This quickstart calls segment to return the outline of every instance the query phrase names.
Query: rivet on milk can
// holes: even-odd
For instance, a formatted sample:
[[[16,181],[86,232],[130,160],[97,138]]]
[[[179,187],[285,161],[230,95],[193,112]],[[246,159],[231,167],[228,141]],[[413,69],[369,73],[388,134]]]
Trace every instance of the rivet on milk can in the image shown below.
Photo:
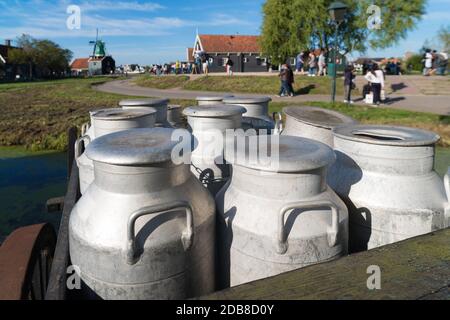
[[[329,183],[348,205],[350,214],[350,248],[352,252],[367,250],[431,232],[449,226],[449,207],[450,187],[447,182],[446,186],[434,170],[435,146],[440,137],[429,131],[403,127],[364,125],[347,126],[334,129],[334,143],[337,160],[330,173]]]
[[[232,166],[232,176],[229,183],[215,196],[218,213],[218,279],[221,289],[272,276],[317,263],[336,259],[347,254],[348,230],[348,214],[344,203],[326,184],[326,174],[328,166],[336,159],[333,150],[324,144],[309,139],[287,136],[259,136],[237,137],[226,142],[225,158]]]
[[[243,107],[231,105],[215,105],[213,106],[199,106],[186,108],[183,113],[188,119],[189,128],[192,133],[194,141],[194,149],[192,153],[192,172],[214,196],[228,180],[230,173],[229,165],[225,164],[223,157],[224,142],[226,135],[226,130],[234,130],[242,127],[242,114],[246,111]]]
[[[207,106],[212,105],[223,104],[223,100],[228,98],[232,98],[234,96],[230,95],[225,95],[227,96],[205,96],[197,97],[196,100],[198,105],[201,106]]]
[[[181,106],[179,105],[168,105],[168,108],[167,119],[170,124],[173,128],[179,128],[183,126],[182,110],[183,110]]]
[[[283,108],[283,112],[286,116],[286,122],[283,130],[282,135],[297,136],[312,139],[326,144],[331,147],[333,147],[333,135],[332,131],[334,127],[345,125],[353,125],[357,123],[354,119],[335,111],[327,109],[307,106],[304,107],[294,106]]]
[[[269,107],[269,102],[273,100],[269,97],[245,98],[233,97],[235,98],[227,98],[223,100],[224,104],[239,105],[245,108],[246,112],[243,118],[243,127],[246,129],[252,128],[258,130],[266,130],[270,133],[275,127],[275,120],[268,115]]]
[[[79,171],[80,188],[81,194],[84,194],[87,189],[94,179],[94,170],[92,161],[88,159],[85,153],[82,149],[82,143],[85,147],[97,138],[107,134],[134,128],[150,128],[154,127],[156,118],[156,109],[127,110],[116,108],[113,109],[104,109],[91,112],[91,118],[92,126],[87,132],[87,134],[78,139],[75,145],[75,157]]]
[[[168,106],[169,100],[167,99],[133,99],[129,100],[123,100],[118,105],[124,109],[147,108],[153,108],[157,110],[156,121],[155,127],[171,127],[171,126],[167,119],[168,110]]]
[[[88,157],[94,162],[95,180],[85,194],[78,202],[71,213],[69,225],[70,259],[73,264],[79,267],[83,286],[80,294],[85,298],[141,300],[150,299],[181,299],[209,294],[214,291],[215,209],[214,199],[192,174],[189,163],[176,164],[172,159],[172,152],[177,143],[171,140],[174,129],[164,128],[148,129],[133,129],[102,136],[89,144],[86,151]]]

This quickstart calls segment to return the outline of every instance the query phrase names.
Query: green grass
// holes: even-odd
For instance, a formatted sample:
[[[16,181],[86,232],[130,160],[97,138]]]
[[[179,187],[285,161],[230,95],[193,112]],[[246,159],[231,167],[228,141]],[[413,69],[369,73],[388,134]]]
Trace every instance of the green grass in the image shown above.
[[[0,84],[0,146],[25,146],[33,151],[44,150],[65,150],[67,142],[66,131],[71,126],[80,126],[89,119],[88,112],[93,109],[107,107],[115,107],[124,96],[104,93],[92,90],[91,85],[111,80],[111,78],[89,78],[87,79],[68,79],[62,80],[24,83]]]
[[[98,108],[117,107],[120,100],[131,97],[104,93],[92,89],[91,85],[112,80],[108,78],[91,78],[89,79],[73,79],[54,81],[6,84],[0,84],[0,146],[24,146],[29,150],[35,151],[44,150],[65,150],[67,146],[66,135],[67,129],[72,126],[82,127],[81,125],[89,120],[89,111]],[[350,116],[363,123],[399,125],[421,128],[437,132],[442,138],[439,145],[443,147],[450,147],[450,117],[387,108],[374,108],[338,103],[334,105],[323,102],[312,102],[300,104],[333,109]],[[291,104],[287,102],[271,102],[270,107],[270,112],[281,111],[283,107]],[[189,100],[171,100],[171,104],[179,104],[183,106],[195,105],[195,101]],[[207,77],[211,82],[212,90],[218,90],[214,85],[222,77]],[[257,77],[270,84],[270,77]],[[249,77],[236,77],[232,79],[244,78],[243,83],[247,83]],[[305,79],[301,81],[316,81],[320,78],[310,79]],[[223,86],[230,85],[226,80]],[[230,88],[224,87],[225,92]],[[318,81],[327,81],[323,78]]]
[[[181,87],[188,81],[190,77],[181,75],[177,76],[155,76],[145,75],[138,77],[135,81],[135,83],[140,86],[159,89],[169,89]]]
[[[246,93],[265,94],[274,95],[279,93],[280,87],[280,79],[276,76],[235,76],[233,77],[221,76],[198,77],[190,81],[188,76],[142,76],[135,80],[135,83],[140,86],[159,89],[163,89],[180,88],[184,90],[206,91],[229,92]],[[296,94],[329,94],[331,89],[332,82],[330,78],[326,77],[316,77],[312,78],[304,76],[296,76],[294,86],[294,90]],[[337,85],[337,94],[343,94],[343,80],[338,78]]]
[[[406,126],[429,130],[437,133],[442,137],[438,145],[444,147],[450,147],[450,116],[445,116],[428,113],[416,112],[386,108],[376,108],[360,105],[350,105],[342,103],[333,104],[328,102],[307,102],[294,105],[306,105],[319,107],[328,109],[332,109],[347,115],[364,124],[374,124],[393,125]],[[277,102],[270,103],[270,113],[275,112],[281,112],[283,108],[292,104]]]

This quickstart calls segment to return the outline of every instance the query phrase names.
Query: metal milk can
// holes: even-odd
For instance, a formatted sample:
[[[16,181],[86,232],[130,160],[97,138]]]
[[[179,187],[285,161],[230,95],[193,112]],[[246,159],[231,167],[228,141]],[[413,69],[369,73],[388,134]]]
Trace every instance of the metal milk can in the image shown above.
[[[273,130],[275,127],[275,123],[273,119],[268,114],[269,106],[269,102],[272,101],[270,97],[246,98],[240,98],[237,97],[233,98],[226,98],[223,100],[224,104],[239,105],[245,108],[246,112],[243,118],[243,124],[245,129],[252,128],[257,130],[261,130],[265,129],[269,131]]]
[[[132,99],[130,100],[123,100],[118,105],[124,109],[147,108],[152,108],[157,110],[156,121],[155,127],[171,127],[171,126],[167,119],[168,115],[168,107],[169,99]]]
[[[215,196],[217,192],[221,189],[228,179],[230,174],[230,169],[223,159],[224,140],[226,135],[226,130],[234,130],[242,127],[242,114],[246,112],[243,107],[231,105],[213,105],[209,106],[199,106],[186,108],[183,113],[187,116],[189,129],[192,133],[194,141],[194,148],[191,159],[192,163],[191,169],[194,174],[211,193]]]
[[[93,140],[107,134],[134,128],[150,128],[154,127],[156,118],[156,111],[151,109],[127,110],[117,108],[115,109],[107,109],[91,112],[91,121],[92,125],[85,135],[78,139],[75,145],[75,157],[79,169],[80,189],[82,195],[94,179],[93,163],[86,155],[83,151],[82,144],[86,147]]]
[[[231,98],[234,96],[230,95],[226,95],[228,96],[205,96],[197,97],[196,100],[198,105],[201,106],[215,105],[219,104],[223,104],[223,100],[227,98]]]
[[[184,123],[182,118],[182,114],[183,108],[179,105],[168,105],[168,108],[167,119],[170,124],[173,128],[178,128],[182,127]]]
[[[215,227],[215,202],[211,195],[191,173],[189,164],[175,165],[171,157],[172,150],[177,143],[170,140],[174,129],[164,128],[134,129],[115,133],[98,138],[88,145],[86,154],[94,163],[95,180],[73,209],[69,224],[70,256],[72,263],[80,269],[85,298],[118,299],[181,299],[208,294],[214,291]]]
[[[449,206],[450,187],[447,174],[446,186],[434,170],[435,144],[440,137],[434,133],[422,130],[402,127],[359,125],[342,127],[334,129],[334,142],[337,160],[329,180],[330,185],[347,203],[350,213],[350,250],[356,252],[374,248],[444,228],[449,226],[450,204]]]
[[[243,142],[238,142],[239,136],[232,141],[227,140],[225,156],[227,161],[232,163],[232,176],[229,182],[217,195],[216,202],[218,213],[218,276],[221,289],[272,276],[313,264],[336,259],[347,254],[348,228],[348,214],[345,205],[326,183],[326,174],[328,166],[336,159],[333,150],[321,143],[309,139],[287,136],[261,136],[245,136],[245,149],[237,148]],[[261,151],[265,153],[269,149],[271,157],[261,157]],[[250,152],[255,144],[259,145],[259,152]],[[230,148],[234,150],[234,157],[229,155]]]
[[[283,112],[286,116],[286,120],[285,127],[282,133],[284,135],[303,137],[319,141],[333,148],[333,136],[332,129],[338,126],[347,125],[353,125],[357,123],[354,119],[335,111],[316,107],[301,107],[293,106],[284,108]]]

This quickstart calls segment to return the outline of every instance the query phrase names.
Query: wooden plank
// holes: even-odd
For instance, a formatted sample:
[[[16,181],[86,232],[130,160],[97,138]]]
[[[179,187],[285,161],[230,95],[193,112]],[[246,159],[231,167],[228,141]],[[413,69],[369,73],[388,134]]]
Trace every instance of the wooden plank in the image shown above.
[[[49,278],[49,283],[45,298],[45,300],[66,300],[66,290],[67,268],[70,262],[69,253],[69,238],[68,234],[70,214],[73,208],[80,197],[79,182],[79,173],[73,152],[69,152],[69,159],[70,177],[67,192],[64,201],[63,213],[61,219],[56,248]],[[69,131],[69,150],[73,150],[76,138],[75,131],[72,127]]]
[[[271,299],[276,300],[328,299],[332,300],[349,299],[450,299],[450,228],[426,235],[410,239],[394,244],[342,258],[338,260],[308,267],[273,277],[218,292],[200,299],[223,300],[267,300]],[[370,275],[366,271],[371,264],[381,267],[381,290],[368,290],[367,281]]]

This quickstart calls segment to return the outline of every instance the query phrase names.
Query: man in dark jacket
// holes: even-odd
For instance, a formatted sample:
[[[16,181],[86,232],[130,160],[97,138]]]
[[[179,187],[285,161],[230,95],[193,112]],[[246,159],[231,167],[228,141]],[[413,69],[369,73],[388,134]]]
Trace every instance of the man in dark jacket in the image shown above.
[[[287,67],[287,65],[283,64],[281,67],[281,69],[279,75],[281,82],[281,86],[280,91],[278,97],[281,97],[287,94],[289,94],[290,89],[289,88],[289,73]]]
[[[349,65],[345,68],[344,79],[344,86],[345,92],[344,103],[348,103],[353,104],[353,102],[351,99],[351,92],[354,86],[354,82],[353,81],[355,78],[355,70],[353,66],[354,65]]]

